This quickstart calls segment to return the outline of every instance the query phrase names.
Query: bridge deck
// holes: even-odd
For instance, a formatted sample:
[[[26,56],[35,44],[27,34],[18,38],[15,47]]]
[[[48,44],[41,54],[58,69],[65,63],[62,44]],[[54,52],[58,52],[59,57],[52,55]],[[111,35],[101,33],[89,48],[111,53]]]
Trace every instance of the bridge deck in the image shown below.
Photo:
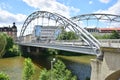
[[[77,46],[65,45],[61,44],[63,45],[53,44],[49,43],[45,44],[46,43],[42,44],[44,43],[18,43],[19,45],[24,46],[29,46],[38,47],[47,48],[51,48],[55,49],[68,51],[80,53],[88,54],[95,55],[95,51],[93,50],[96,50],[88,46]]]

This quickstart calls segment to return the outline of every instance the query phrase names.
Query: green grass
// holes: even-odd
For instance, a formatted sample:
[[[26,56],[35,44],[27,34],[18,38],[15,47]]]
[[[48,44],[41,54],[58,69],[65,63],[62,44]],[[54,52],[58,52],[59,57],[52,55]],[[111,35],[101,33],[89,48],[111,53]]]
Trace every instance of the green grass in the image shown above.
[[[97,57],[92,55],[87,55],[75,56],[62,56],[60,55],[57,57],[68,60],[75,62],[81,63],[90,64],[91,60],[91,59],[95,59]]]

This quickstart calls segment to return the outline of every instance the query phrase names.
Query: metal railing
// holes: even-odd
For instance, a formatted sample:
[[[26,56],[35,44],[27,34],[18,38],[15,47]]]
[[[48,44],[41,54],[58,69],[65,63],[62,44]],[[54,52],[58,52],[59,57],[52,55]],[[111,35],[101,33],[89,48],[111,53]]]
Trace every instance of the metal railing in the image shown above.
[[[120,39],[99,39],[100,43],[101,43],[102,47],[111,47],[120,48]]]
[[[45,44],[43,43],[47,44],[45,43],[55,44],[62,45],[75,46],[79,46],[88,45],[86,43],[81,40],[57,40],[53,41],[30,41],[32,42],[28,41],[27,42],[25,41],[21,41],[24,43],[42,43]],[[120,48],[120,39],[99,39],[99,43],[100,42],[102,47],[111,47]]]

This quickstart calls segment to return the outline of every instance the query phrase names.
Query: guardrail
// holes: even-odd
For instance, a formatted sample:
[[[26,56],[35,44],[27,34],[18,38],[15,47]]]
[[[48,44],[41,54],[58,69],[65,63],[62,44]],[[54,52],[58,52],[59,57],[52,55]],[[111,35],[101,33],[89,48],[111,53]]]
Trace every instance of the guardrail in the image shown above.
[[[88,45],[84,42],[82,40],[55,40],[55,41],[32,41],[31,43],[44,43],[47,44],[47,43],[51,43],[51,44],[60,44],[61,45],[81,46],[81,45]],[[99,39],[99,41],[100,42],[102,47],[115,47],[115,48],[120,48],[120,39]],[[24,41],[23,42],[24,42]],[[25,42],[26,43],[26,42]],[[30,43],[30,42],[29,43]]]
[[[101,43],[102,47],[111,47],[120,48],[120,39],[99,39],[100,43]]]

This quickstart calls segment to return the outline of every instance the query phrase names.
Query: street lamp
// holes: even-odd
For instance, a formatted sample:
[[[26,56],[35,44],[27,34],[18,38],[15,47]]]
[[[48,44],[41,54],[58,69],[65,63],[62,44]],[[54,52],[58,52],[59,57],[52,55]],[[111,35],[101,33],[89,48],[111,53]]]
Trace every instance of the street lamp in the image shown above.
[[[52,75],[53,63],[54,63],[56,59],[54,57],[51,62],[51,80],[52,80]]]

